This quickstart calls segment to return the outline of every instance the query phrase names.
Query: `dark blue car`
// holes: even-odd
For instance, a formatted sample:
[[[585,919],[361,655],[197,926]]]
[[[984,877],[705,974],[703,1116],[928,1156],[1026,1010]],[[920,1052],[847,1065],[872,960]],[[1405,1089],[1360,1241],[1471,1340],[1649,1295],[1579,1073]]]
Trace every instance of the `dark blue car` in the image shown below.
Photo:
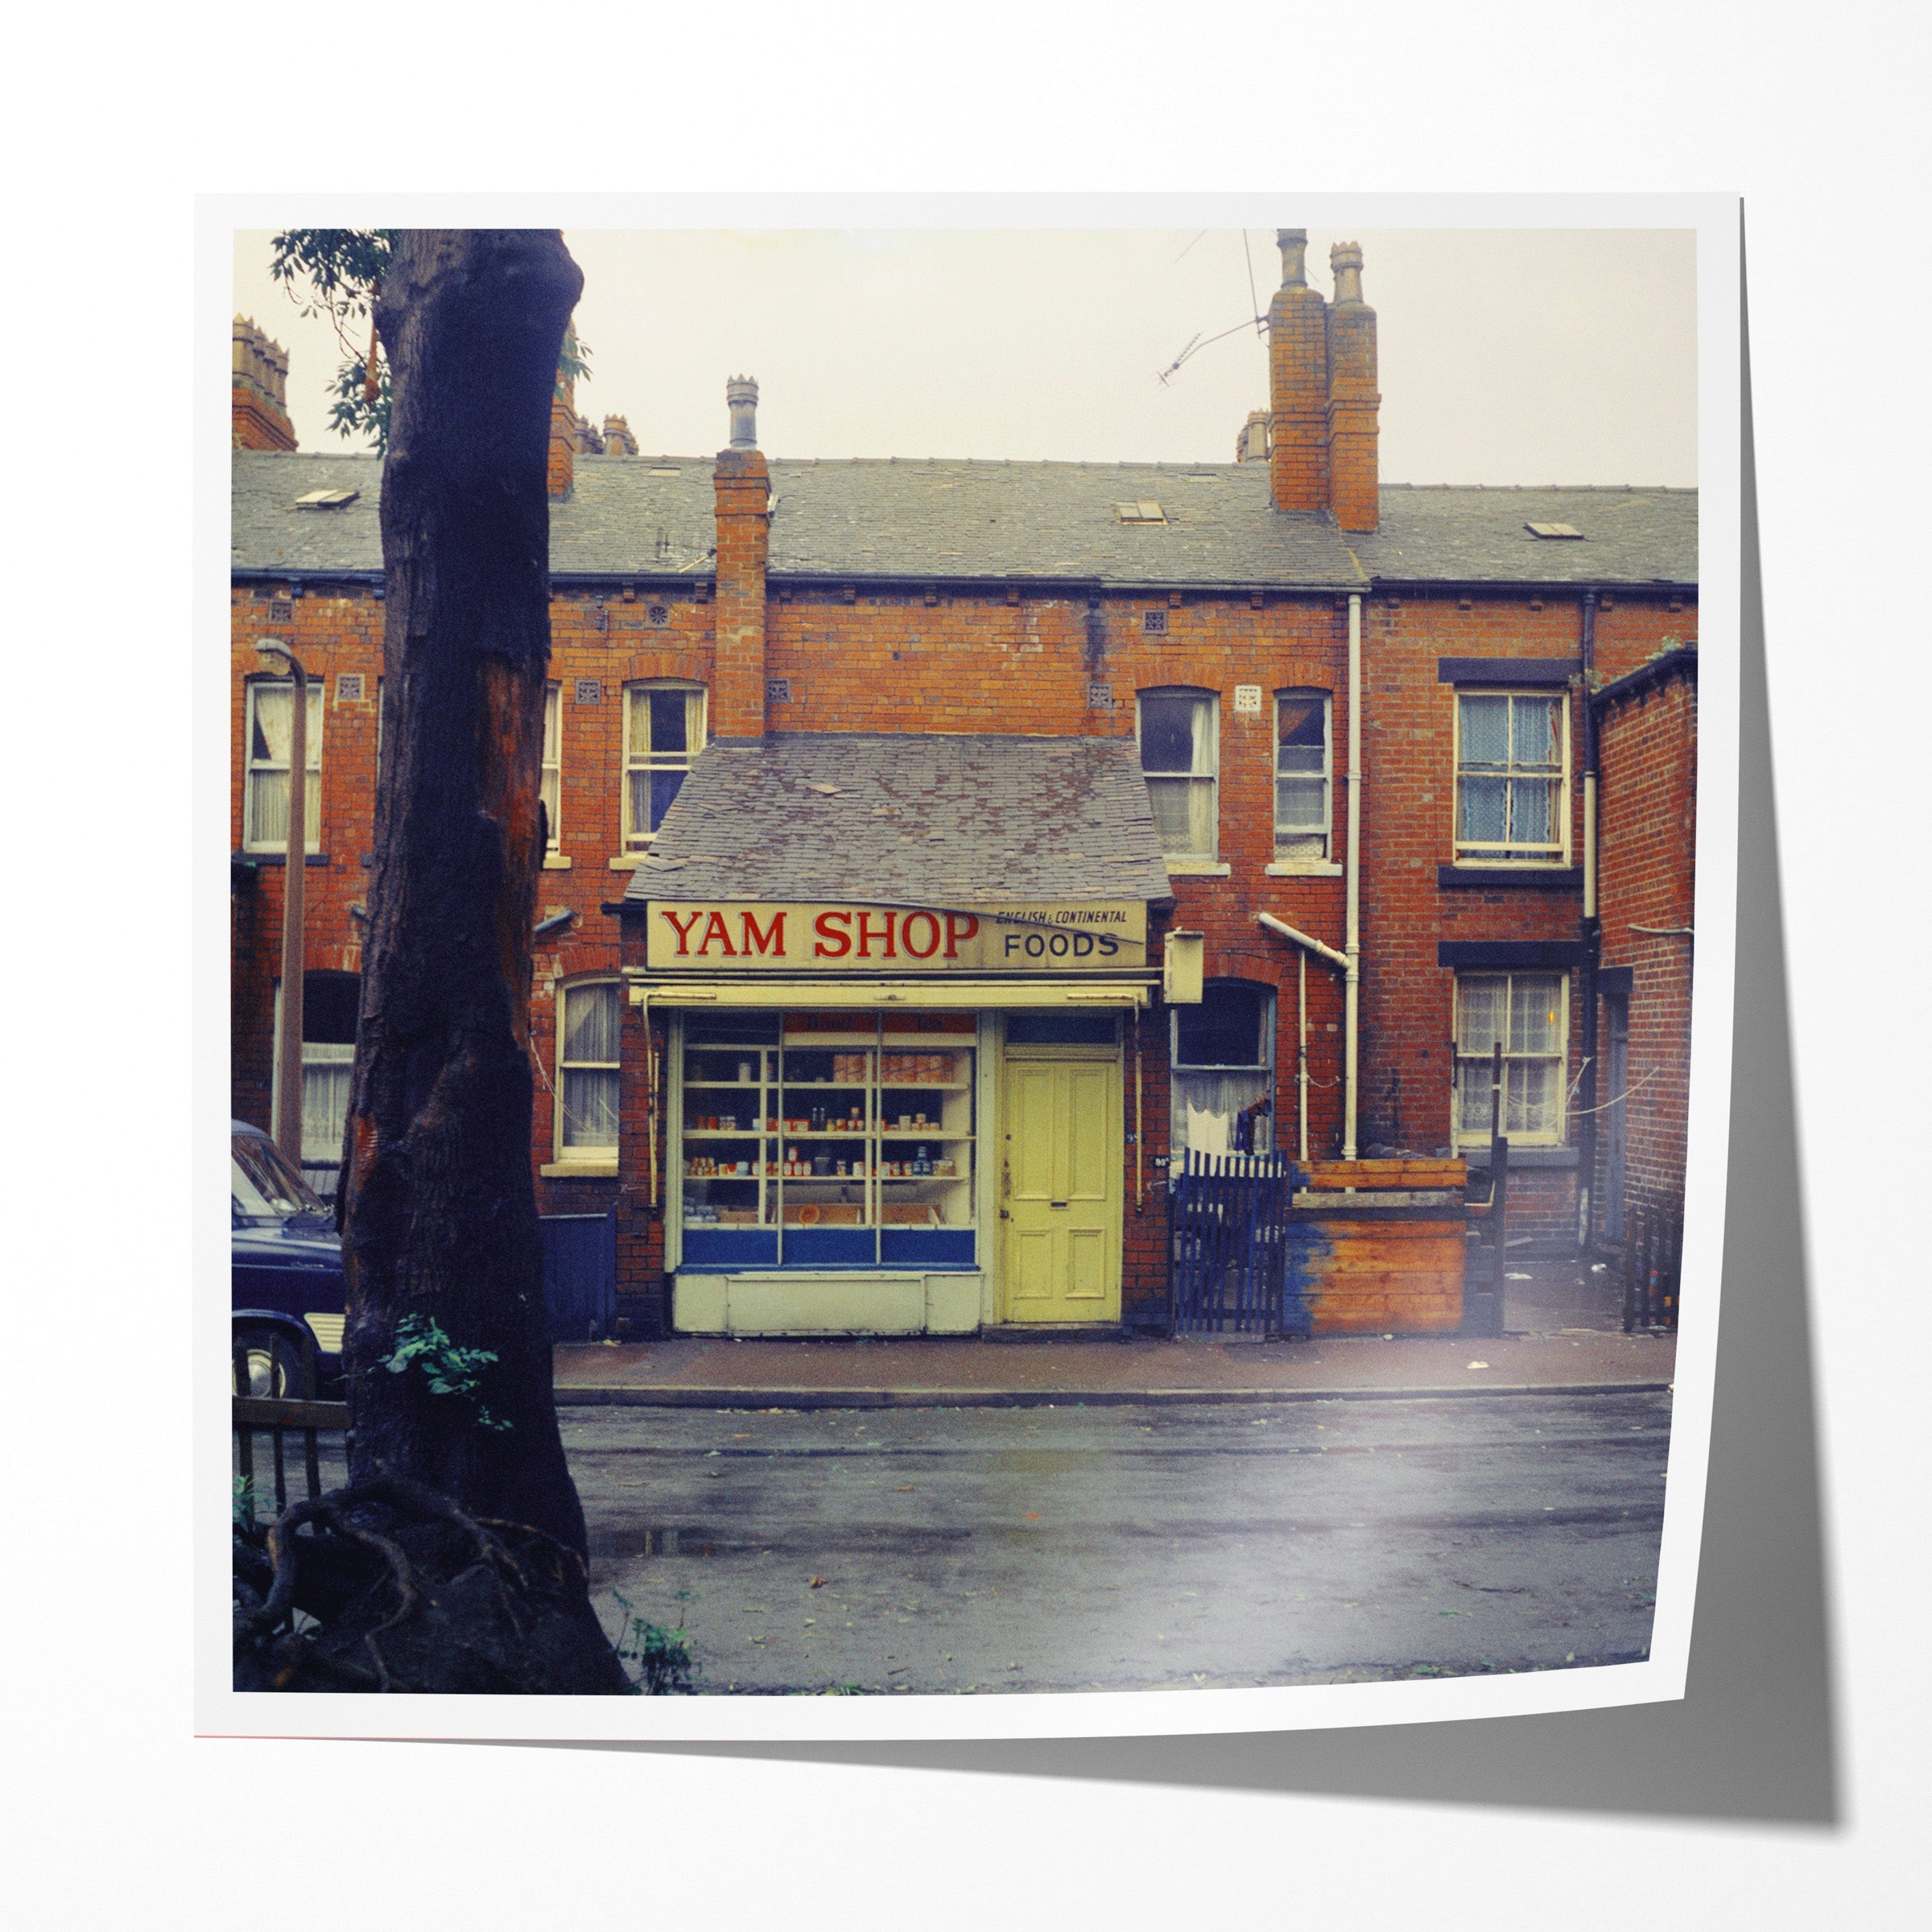
[[[340,1244],[332,1211],[319,1199],[266,1133],[248,1124],[232,1121],[232,1299],[236,1338],[246,1343],[250,1395],[296,1397],[303,1393],[303,1331],[314,1340],[318,1394],[339,1378],[345,1317],[345,1282]]]

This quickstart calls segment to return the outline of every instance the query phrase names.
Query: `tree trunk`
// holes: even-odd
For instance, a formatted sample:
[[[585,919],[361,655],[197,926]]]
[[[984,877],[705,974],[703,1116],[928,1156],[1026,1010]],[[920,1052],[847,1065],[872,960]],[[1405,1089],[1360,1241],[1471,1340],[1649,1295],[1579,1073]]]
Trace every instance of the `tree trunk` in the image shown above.
[[[388,1472],[431,1485],[472,1516],[530,1525],[585,1555],[584,1519],[561,1448],[554,1405],[530,1146],[533,1093],[527,1030],[536,884],[542,853],[539,799],[543,712],[549,647],[547,444],[560,342],[583,280],[556,230],[429,230],[403,233],[375,311],[391,371],[393,407],[380,506],[386,594],[382,756],[357,1052],[345,1153],[343,1220],[353,1484]],[[422,1364],[389,1372],[398,1323],[411,1315],[434,1319],[456,1347],[495,1352],[472,1393],[435,1393]]]

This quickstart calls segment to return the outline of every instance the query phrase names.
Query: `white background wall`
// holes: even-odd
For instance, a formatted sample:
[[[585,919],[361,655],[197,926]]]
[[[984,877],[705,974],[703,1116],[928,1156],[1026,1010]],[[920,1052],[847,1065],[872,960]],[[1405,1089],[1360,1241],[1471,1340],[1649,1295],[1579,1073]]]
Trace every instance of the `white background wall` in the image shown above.
[[[39,14],[14,32],[12,300],[14,708],[23,726],[10,1009],[60,1019],[15,1029],[9,1312],[10,1895],[28,1924],[360,1926],[1133,1926],[1231,1922],[1531,1927],[1904,1926],[1925,1876],[1925,1255],[1911,1216],[1926,1081],[1918,783],[1927,705],[1915,559],[1926,526],[1920,13],[1877,3],[1808,15],[1659,4],[1291,12],[1278,6],[1015,7],[578,10],[527,19],[399,6],[379,14]],[[679,1753],[462,1745],[191,1740],[188,1714],[187,1169],[163,1121],[195,1075],[180,1020],[222,976],[221,913],[190,927],[188,886],[191,189],[809,188],[1286,191],[1303,182],[1329,188],[1740,188],[1746,195],[1773,728],[1777,759],[1847,1814],[1831,1829],[1492,1807],[1477,1790],[1415,1802]]]

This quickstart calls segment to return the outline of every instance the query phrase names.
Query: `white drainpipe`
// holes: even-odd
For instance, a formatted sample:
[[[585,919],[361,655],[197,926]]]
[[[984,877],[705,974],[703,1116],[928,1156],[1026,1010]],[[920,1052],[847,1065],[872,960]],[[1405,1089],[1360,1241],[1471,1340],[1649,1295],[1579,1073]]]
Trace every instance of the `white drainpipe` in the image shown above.
[[[1361,596],[1353,592],[1348,601],[1349,738],[1348,814],[1344,1077],[1344,1160],[1357,1158],[1356,1140],[1360,953],[1360,801],[1363,778],[1361,729],[1362,704]]]
[[[1308,1091],[1306,956],[1311,952],[1347,974],[1349,964],[1348,956],[1271,914],[1264,913],[1256,914],[1259,923],[1291,941],[1298,947],[1298,1018],[1297,1075],[1299,1158],[1305,1165],[1309,1157],[1307,1137]]]

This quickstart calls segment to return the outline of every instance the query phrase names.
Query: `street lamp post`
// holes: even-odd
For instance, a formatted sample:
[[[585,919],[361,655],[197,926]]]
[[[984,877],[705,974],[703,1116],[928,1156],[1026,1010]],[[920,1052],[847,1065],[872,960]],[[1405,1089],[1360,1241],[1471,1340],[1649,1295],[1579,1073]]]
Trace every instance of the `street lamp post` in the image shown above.
[[[276,640],[262,639],[254,646],[262,658],[279,658],[287,663],[292,681],[280,1003],[275,1049],[279,1103],[275,1111],[274,1137],[283,1154],[300,1170],[303,1116],[303,944],[306,869],[307,714],[308,675],[301,663],[287,646]]]

